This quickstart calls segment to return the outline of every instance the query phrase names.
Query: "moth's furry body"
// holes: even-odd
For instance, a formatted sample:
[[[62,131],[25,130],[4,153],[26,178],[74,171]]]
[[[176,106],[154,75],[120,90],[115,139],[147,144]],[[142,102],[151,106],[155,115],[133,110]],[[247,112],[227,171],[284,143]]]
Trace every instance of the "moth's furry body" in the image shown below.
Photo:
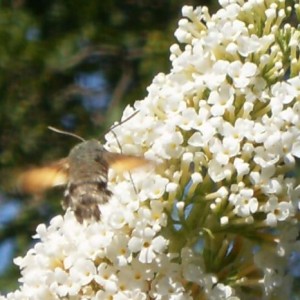
[[[63,206],[65,209],[69,207],[73,210],[78,221],[81,222],[85,219],[91,219],[100,220],[100,211],[98,205],[107,202],[111,194],[107,187],[108,162],[104,157],[106,152],[107,152],[99,142],[95,140],[89,140],[79,144],[72,149],[68,157],[69,165],[69,177],[64,196]]]
[[[66,185],[64,197],[62,204],[64,209],[70,208],[74,213],[78,221],[81,223],[86,219],[100,220],[100,212],[99,205],[108,201],[111,194],[107,186],[108,176],[108,169],[112,168],[118,172],[130,171],[135,168],[146,165],[150,162],[142,157],[117,153],[113,153],[105,150],[101,143],[96,140],[87,140],[77,145],[72,149],[67,157],[49,165],[39,168],[34,168],[22,173],[19,177],[17,182],[19,191],[29,194],[40,194],[51,187],[59,185]]]

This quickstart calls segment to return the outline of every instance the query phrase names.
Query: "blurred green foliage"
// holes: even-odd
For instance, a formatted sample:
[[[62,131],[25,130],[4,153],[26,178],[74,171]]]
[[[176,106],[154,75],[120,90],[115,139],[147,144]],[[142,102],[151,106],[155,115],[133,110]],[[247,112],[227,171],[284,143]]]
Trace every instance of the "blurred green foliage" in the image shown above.
[[[15,0],[0,2],[0,154],[1,175],[0,180],[2,191],[0,201],[1,206],[11,198],[4,193],[7,189],[7,182],[14,178],[12,174],[17,169],[21,170],[30,165],[40,165],[66,156],[76,141],[48,130],[49,125],[75,132],[85,138],[101,137],[113,122],[119,118],[124,107],[138,99],[142,99],[146,94],[146,88],[156,73],[169,71],[169,46],[176,41],[173,36],[183,5],[207,5],[203,1],[189,0],[132,0],[102,1],[56,0],[50,1]],[[0,221],[0,242],[12,238],[16,243],[14,256],[23,255],[32,244],[31,237],[39,223],[46,222],[57,213],[62,213],[59,200],[62,196],[61,191],[53,191],[41,199],[47,199],[47,202],[22,199],[23,207],[15,219],[4,224]],[[19,273],[16,267],[12,266],[0,277],[0,292],[16,289]],[[92,78],[99,73],[105,84],[96,93],[86,85],[80,83],[80,78]],[[94,104],[95,96],[102,103]]]

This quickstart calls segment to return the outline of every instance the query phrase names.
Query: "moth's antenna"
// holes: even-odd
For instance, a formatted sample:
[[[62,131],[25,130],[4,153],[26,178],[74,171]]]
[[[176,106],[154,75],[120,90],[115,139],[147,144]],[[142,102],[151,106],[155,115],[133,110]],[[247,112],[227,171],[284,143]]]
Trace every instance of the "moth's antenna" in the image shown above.
[[[113,129],[121,125],[126,122],[132,118],[138,113],[139,113],[139,110],[137,110],[128,117],[124,120],[117,124],[112,126],[110,129],[111,134],[112,133],[115,138],[119,148],[120,148],[121,153],[122,155],[122,148],[120,143],[115,132],[114,133]],[[133,186],[133,188],[137,196],[137,190],[135,185],[130,171],[128,171],[130,180]]]
[[[48,130],[49,129],[55,132],[66,135],[74,137],[82,141],[83,142],[86,140],[81,137],[77,135],[76,134],[61,130],[51,126],[48,126]]]
[[[136,187],[133,180],[131,172],[128,170],[130,180],[133,186],[134,191],[136,194],[137,195],[138,195]],[[110,130],[113,135],[115,138],[118,145],[120,149],[122,155],[122,148],[120,143],[115,132],[112,130]],[[122,123],[118,124],[119,125]]]
[[[123,124],[132,118],[138,113],[139,113],[139,110],[137,110],[128,117],[124,120],[117,124],[113,125],[110,129],[110,131],[111,131],[115,128]]]

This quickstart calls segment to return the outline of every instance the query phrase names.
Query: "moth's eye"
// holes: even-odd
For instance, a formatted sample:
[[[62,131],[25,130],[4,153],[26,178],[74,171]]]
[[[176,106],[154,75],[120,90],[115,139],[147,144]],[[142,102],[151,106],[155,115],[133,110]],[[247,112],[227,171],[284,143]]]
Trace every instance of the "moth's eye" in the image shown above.
[[[94,157],[94,161],[98,163],[104,163],[105,162],[103,158],[99,155],[97,155]]]

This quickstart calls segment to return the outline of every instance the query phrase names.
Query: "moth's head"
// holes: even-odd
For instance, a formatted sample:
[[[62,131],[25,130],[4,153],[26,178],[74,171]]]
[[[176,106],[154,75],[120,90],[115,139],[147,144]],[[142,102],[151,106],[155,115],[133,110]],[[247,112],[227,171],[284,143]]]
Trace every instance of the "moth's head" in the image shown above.
[[[105,150],[102,144],[98,141],[94,139],[90,140],[88,140],[78,144],[74,147],[71,150],[68,157],[70,160],[79,159],[83,159],[92,160],[98,157],[103,155],[103,153]]]

